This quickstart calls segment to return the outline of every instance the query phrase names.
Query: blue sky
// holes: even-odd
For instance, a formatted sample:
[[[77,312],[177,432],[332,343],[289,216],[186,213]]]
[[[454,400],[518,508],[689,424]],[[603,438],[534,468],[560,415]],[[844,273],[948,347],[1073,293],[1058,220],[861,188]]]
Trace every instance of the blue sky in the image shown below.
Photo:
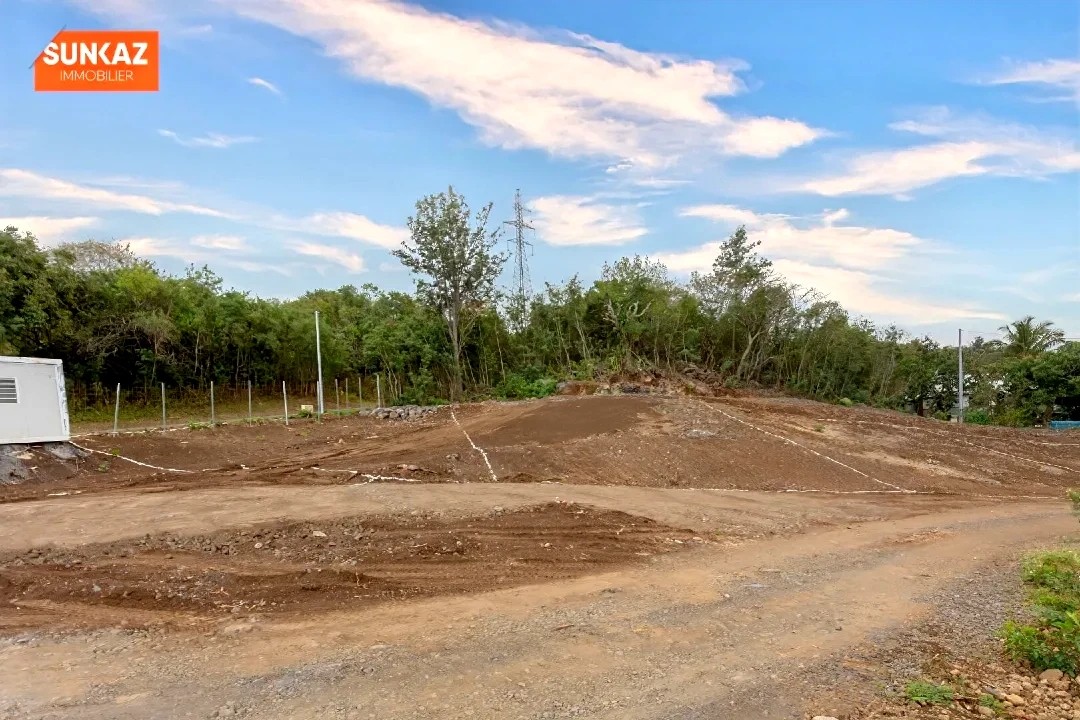
[[[475,207],[494,201],[493,219],[510,219],[513,191],[520,186],[537,230],[531,272],[536,289],[578,273],[588,281],[623,254],[660,258],[679,278],[710,267],[719,240],[743,223],[786,278],[828,294],[856,314],[949,340],[958,328],[991,336],[1002,323],[1028,313],[1053,320],[1072,337],[1080,337],[1080,51],[1080,4],[1066,2],[984,3],[962,2],[667,2],[632,0],[390,3],[370,0],[6,0],[0,6],[0,101],[0,222],[33,231],[46,245],[91,237],[126,242],[167,270],[181,272],[188,263],[209,264],[232,286],[266,297],[291,297],[313,288],[366,283],[406,290],[412,281],[387,251],[398,244],[416,198],[454,185]],[[61,27],[160,29],[162,74],[159,93],[34,93],[29,64]]]

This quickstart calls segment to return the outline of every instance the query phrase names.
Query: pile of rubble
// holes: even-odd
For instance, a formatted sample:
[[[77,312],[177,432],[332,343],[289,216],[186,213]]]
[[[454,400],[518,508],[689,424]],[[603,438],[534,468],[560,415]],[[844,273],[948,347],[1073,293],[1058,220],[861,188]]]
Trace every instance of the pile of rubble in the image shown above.
[[[409,405],[397,407],[378,408],[370,412],[371,416],[379,419],[400,420],[405,420],[418,419],[432,414],[438,411],[441,406],[422,406]]]

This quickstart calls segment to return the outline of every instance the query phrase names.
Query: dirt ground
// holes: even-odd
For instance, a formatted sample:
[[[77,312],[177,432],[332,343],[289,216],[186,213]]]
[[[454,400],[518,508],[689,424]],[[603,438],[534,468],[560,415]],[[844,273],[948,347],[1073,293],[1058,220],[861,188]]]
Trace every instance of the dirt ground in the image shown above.
[[[1061,500],[1065,488],[1080,484],[1080,439],[1065,433],[959,426],[887,412],[779,398],[736,396],[708,399],[643,395],[569,397],[445,408],[420,420],[393,421],[354,416],[335,420],[79,437],[92,456],[65,463],[33,448],[34,476],[0,489],[0,718],[643,718],[803,718],[815,714],[854,718],[881,689],[871,682],[853,683],[850,661],[896,674],[895,657],[879,649],[967,598],[984,609],[1000,606],[1002,586],[992,574],[1032,548],[1059,542],[1078,528]]]

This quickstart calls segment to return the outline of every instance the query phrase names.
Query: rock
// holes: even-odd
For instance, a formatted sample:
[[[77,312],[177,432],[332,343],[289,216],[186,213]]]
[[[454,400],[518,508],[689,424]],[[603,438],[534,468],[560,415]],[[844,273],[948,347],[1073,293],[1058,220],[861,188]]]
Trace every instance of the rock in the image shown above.
[[[1004,699],[1006,701],[1017,707],[1021,706],[1026,705],[1026,701],[1018,695],[1014,694],[1007,694]]]
[[[978,706],[978,712],[980,716],[987,717],[994,717],[995,713],[991,708],[984,706]]]
[[[1053,683],[1061,680],[1064,674],[1061,670],[1053,669],[1047,669],[1039,675],[1039,680],[1044,680],[1050,683]]]
[[[90,454],[67,443],[49,443],[44,446],[45,450],[55,458],[63,460],[71,460],[84,457]]]
[[[814,720],[838,720],[837,718],[830,716],[815,716],[811,719]]]
[[[327,537],[326,533],[322,531],[316,530],[311,533],[312,537],[323,538]]]
[[[685,437],[694,439],[712,437],[718,434],[714,431],[697,428],[693,428],[685,433]]]

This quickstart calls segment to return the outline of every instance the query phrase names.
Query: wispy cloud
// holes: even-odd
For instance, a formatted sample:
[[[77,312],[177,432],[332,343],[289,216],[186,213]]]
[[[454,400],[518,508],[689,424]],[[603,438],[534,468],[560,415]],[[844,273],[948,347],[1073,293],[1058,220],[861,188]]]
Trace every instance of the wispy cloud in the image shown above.
[[[535,215],[533,223],[540,239],[548,244],[558,246],[609,245],[624,245],[648,233],[647,228],[642,225],[635,206],[606,204],[598,201],[595,197],[562,195],[537,197],[528,204]]]
[[[785,215],[763,214],[729,205],[706,205],[686,208],[680,212],[681,216],[707,218],[730,228],[745,224],[752,238],[761,242],[761,250],[767,257],[795,259],[802,261],[826,262],[844,267],[863,269],[876,269],[893,266],[916,250],[929,250],[934,244],[909,233],[892,229],[839,224],[851,215],[846,209],[830,210],[808,219],[797,220]],[[708,269],[718,253],[721,242],[715,241],[690,251],[665,255],[664,261],[670,269],[683,271]]]
[[[100,223],[100,218],[82,216],[76,217],[23,216],[21,217],[0,217],[0,229],[12,226],[24,232],[30,232],[46,247],[54,246],[68,240],[77,239],[81,232]]]
[[[1040,86],[1055,93],[1048,98],[1052,100],[1080,102],[1080,60],[1071,58],[1015,63],[1001,71],[982,80],[983,84],[994,85],[1007,85],[1020,84]]]
[[[774,263],[775,269],[789,281],[804,287],[812,287],[826,293],[828,297],[847,309],[866,315],[914,325],[923,325],[962,319],[981,319],[999,321],[1006,319],[1005,315],[965,303],[939,303],[912,296],[901,283],[879,273],[818,265],[781,258]]]
[[[80,208],[92,208],[94,212],[123,211],[158,216],[168,213],[185,213],[225,219],[263,229],[330,237],[342,237],[387,249],[397,248],[409,235],[404,227],[380,224],[360,214],[341,211],[325,211],[303,216],[278,215],[257,207],[238,212],[170,199],[162,196],[178,196],[185,190],[182,184],[126,177],[108,177],[89,182],[75,182],[42,175],[24,169],[0,168],[0,197],[21,197],[36,203],[44,202]],[[192,240],[192,244],[208,249],[241,251],[248,249],[243,238],[220,234],[199,236]],[[146,191],[138,193],[129,191],[136,189]]]
[[[362,273],[365,269],[365,264],[362,257],[341,248],[322,244],[307,242],[292,242],[287,245],[292,251],[303,256],[319,258],[330,261],[336,265],[344,268],[352,273]]]
[[[143,194],[125,193],[87,184],[82,184],[45,176],[26,170],[14,168],[0,168],[0,197],[23,197],[38,201],[45,200],[62,201],[78,206],[91,207],[94,211],[109,210],[127,211],[157,216],[167,213],[184,213],[222,218],[231,217],[227,213],[200,205],[166,200]]]
[[[243,237],[231,235],[202,235],[191,238],[191,245],[208,249],[219,250],[230,252],[244,252],[251,251],[252,248]]]
[[[894,130],[935,138],[936,142],[895,150],[865,151],[850,157],[843,172],[804,181],[793,189],[829,196],[856,194],[877,195],[900,194],[953,178],[985,175],[1040,178],[1055,174],[1080,171],[1080,155],[1075,140],[1067,134],[1037,129],[976,116],[957,116],[946,108],[931,108],[917,117],[889,125]]]
[[[283,92],[273,83],[265,79],[258,77],[251,77],[246,81],[250,84],[264,89],[278,96],[283,96]]]
[[[542,34],[528,27],[461,18],[387,0],[326,0],[322,2],[292,2],[288,0],[230,0],[225,4],[240,15],[315,41],[357,78],[412,90],[438,106],[454,109],[464,121],[476,127],[485,143],[506,148],[537,148],[561,157],[610,159],[646,169],[665,166],[688,154],[741,155],[770,158],[814,140],[823,132],[796,120],[771,117],[736,118],[720,109],[712,99],[741,93],[746,88],[738,73],[748,68],[745,62],[696,60],[639,51],[588,36],[566,32]]]
[[[224,250],[228,252],[232,248],[215,248],[198,241],[205,240],[210,236],[196,237],[187,242],[166,238],[141,236],[121,239],[115,242],[122,245],[126,244],[135,255],[148,259],[169,258],[191,264],[205,264],[217,267],[229,267],[255,273],[263,273],[270,272],[283,275],[291,275],[290,269],[285,266],[252,259],[231,257],[215,250]]]
[[[234,145],[256,142],[258,138],[251,136],[233,136],[212,132],[202,136],[184,137],[171,130],[165,129],[159,129],[158,134],[172,140],[181,146],[195,148],[205,148],[226,149]]]
[[[732,205],[703,205],[684,208],[679,215],[708,219],[728,228],[745,224],[752,239],[761,242],[760,251],[772,260],[777,271],[791,282],[820,291],[850,310],[867,315],[915,324],[934,323],[956,318],[1001,318],[1000,314],[963,303],[937,303],[908,295],[901,271],[926,261],[929,256],[941,251],[934,243],[906,232],[892,229],[843,224],[851,215],[846,209],[827,210],[808,219],[776,214],[762,214]],[[674,272],[707,272],[720,252],[721,241],[714,241],[684,251],[661,253],[656,257]]]
[[[406,228],[379,224],[362,215],[341,211],[316,213],[302,218],[276,218],[270,222],[283,230],[326,236],[347,238],[386,249],[394,249],[400,247],[401,243],[410,236]]]

